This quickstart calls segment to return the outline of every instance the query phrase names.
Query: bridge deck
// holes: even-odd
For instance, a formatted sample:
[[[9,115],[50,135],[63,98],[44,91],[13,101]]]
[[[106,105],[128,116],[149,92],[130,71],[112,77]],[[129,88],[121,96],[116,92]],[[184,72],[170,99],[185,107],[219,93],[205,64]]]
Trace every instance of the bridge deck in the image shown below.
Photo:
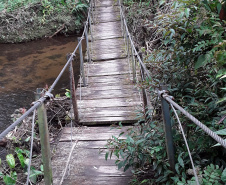
[[[94,24],[92,29],[93,33],[93,39],[91,43],[91,49],[92,63],[86,63],[85,70],[88,77],[88,86],[77,89],[78,97],[81,89],[81,100],[78,100],[78,107],[80,123],[84,125],[94,125],[118,123],[120,122],[127,123],[133,123],[137,121],[136,110],[142,110],[140,93],[133,83],[130,68],[131,64],[127,57],[125,41],[122,35],[121,24],[120,20],[119,7],[115,5],[116,0],[98,0],[96,4],[94,15]],[[72,135],[70,128],[64,128],[60,141],[57,147],[56,154],[53,158],[52,164],[53,166],[53,174],[54,184],[59,184],[63,174],[69,153],[70,153],[73,143],[77,142],[75,148],[72,152],[69,169],[62,184],[73,185],[124,185],[128,184],[131,174],[117,169],[115,163],[115,159],[106,161],[104,153],[99,154],[99,149],[105,149],[106,140],[113,137],[112,135],[118,136],[121,130],[110,130],[110,127],[98,126],[100,127],[89,127],[73,128]],[[125,130],[129,127],[124,127]],[[73,141],[71,144],[71,138]]]
[[[137,121],[136,110],[141,110],[141,98],[139,92],[132,82],[132,78],[130,66],[132,65],[127,57],[125,41],[122,35],[119,7],[115,5],[116,1],[112,0],[101,0],[97,1],[94,13],[94,18],[92,27],[93,39],[90,44],[92,64],[86,62],[85,67],[86,74],[88,77],[88,86],[81,89],[82,94],[81,98],[78,102],[79,114],[80,123],[84,125],[90,125],[109,124],[121,122],[124,123],[133,123]]]
[[[100,151],[104,150],[107,143],[107,139],[112,138],[112,135],[118,136],[122,131],[126,131],[127,127],[122,130],[114,129],[112,130],[108,127],[84,127],[80,128],[73,128],[72,132],[73,136],[72,138],[73,142],[71,144],[71,128],[64,128],[63,132],[58,145],[57,146],[56,153],[53,157],[52,161],[53,175],[53,184],[59,184],[63,175],[68,158],[69,154],[71,151],[72,146],[76,141],[76,146],[73,151],[68,170],[62,184],[65,185],[107,185],[105,184],[114,185],[125,185],[129,182],[131,175],[129,171],[125,172],[124,173],[122,169],[118,170],[115,164],[116,159],[113,155],[112,160],[105,160],[105,152],[100,153]]]

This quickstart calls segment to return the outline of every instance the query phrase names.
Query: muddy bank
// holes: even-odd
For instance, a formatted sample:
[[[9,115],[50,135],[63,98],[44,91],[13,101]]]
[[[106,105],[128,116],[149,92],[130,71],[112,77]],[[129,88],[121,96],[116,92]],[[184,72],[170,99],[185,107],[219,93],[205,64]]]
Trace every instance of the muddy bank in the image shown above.
[[[76,8],[76,5],[72,6],[72,5],[64,6],[60,5],[58,6],[54,6],[50,4],[49,5],[45,5],[39,2],[40,3],[33,3],[26,5],[28,6],[21,7],[12,11],[4,10],[0,11],[0,43],[14,43],[27,42],[32,40],[36,40],[42,38],[50,37],[50,38],[60,34],[68,36],[69,35],[79,34],[83,27],[81,16],[83,14],[82,18],[85,19],[86,15],[86,8],[81,9],[77,12],[72,11]]]

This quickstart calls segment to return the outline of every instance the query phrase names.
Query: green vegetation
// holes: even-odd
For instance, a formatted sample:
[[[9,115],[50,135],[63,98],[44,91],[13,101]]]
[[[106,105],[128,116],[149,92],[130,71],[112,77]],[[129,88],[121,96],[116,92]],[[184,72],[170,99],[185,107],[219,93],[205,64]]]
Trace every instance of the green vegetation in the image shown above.
[[[121,140],[114,136],[113,139],[109,140],[107,145],[109,150],[106,154],[106,159],[114,154],[119,158],[116,162],[119,168],[126,170],[130,167],[133,167],[134,177],[132,184],[195,184],[191,164],[186,147],[173,112],[171,112],[171,117],[176,157],[176,172],[174,173],[170,170],[167,158],[160,104],[157,95],[152,91],[162,83],[167,84],[169,88],[169,94],[173,96],[176,102],[197,118],[203,123],[218,134],[224,137],[226,134],[226,98],[225,94],[226,86],[226,57],[225,53],[226,45],[226,24],[224,11],[226,12],[224,1],[212,0],[201,0],[153,1],[142,1],[126,0],[124,3],[128,22],[136,43],[143,55],[144,60],[153,78],[147,80],[142,85],[147,88],[152,95],[151,101],[155,108],[154,110],[150,110],[151,119],[142,124],[142,122],[136,125],[134,129],[130,130],[126,140]],[[222,146],[213,146],[217,143],[193,123],[185,117],[178,111],[188,142],[199,178],[200,184],[226,184],[226,163],[225,159],[226,151]]]
[[[88,8],[88,2],[85,0],[74,1],[72,0],[57,0],[53,1],[47,0],[13,0],[15,1],[7,0],[3,0],[0,5],[0,31],[1,33],[0,38],[0,42],[4,43],[11,42],[23,42],[45,37],[51,37],[59,33],[67,35],[68,34],[72,34],[81,30],[83,26],[83,21],[85,20]]]
[[[30,152],[28,150],[24,150],[17,148],[15,148],[15,155],[11,154],[8,154],[6,157],[6,161],[9,167],[1,165],[1,158],[0,161],[0,177],[3,178],[4,183],[7,185],[15,185],[18,179],[18,176],[16,170],[24,171],[25,178],[27,174],[27,169],[29,162],[29,156]],[[37,181],[39,175],[43,175],[43,167],[41,165],[40,168],[42,171],[38,170],[36,170],[34,166],[31,166],[30,177],[30,181],[35,184]],[[14,155],[15,156],[17,157],[15,159]]]

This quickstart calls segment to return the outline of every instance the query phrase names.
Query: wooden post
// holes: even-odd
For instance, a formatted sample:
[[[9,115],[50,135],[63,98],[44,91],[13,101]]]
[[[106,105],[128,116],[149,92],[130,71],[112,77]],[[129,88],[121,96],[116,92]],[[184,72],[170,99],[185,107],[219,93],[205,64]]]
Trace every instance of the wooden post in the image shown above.
[[[132,63],[133,77],[133,83],[136,83],[136,61],[134,57],[134,52],[132,47],[131,45],[131,49]]]
[[[175,155],[173,143],[173,139],[172,132],[170,116],[169,105],[165,99],[161,97],[162,111],[164,122],[164,126],[165,136],[167,152],[170,166],[171,170],[175,172]],[[160,90],[167,90],[166,86],[162,85],[160,86]]]
[[[87,50],[87,54],[88,62],[91,62],[90,51],[89,46],[88,35],[88,31],[87,33],[88,26],[85,31],[86,44]]]
[[[73,65],[72,61],[74,60],[71,60],[70,65],[70,79],[71,95],[73,108],[74,114],[74,120],[76,124],[79,124],[78,107],[77,104],[76,91],[74,78]],[[67,60],[69,60],[70,56],[70,54],[67,55]]]
[[[129,59],[129,54],[130,56],[129,51],[129,36],[127,30],[126,33],[126,39],[127,51],[127,55]]]
[[[147,116],[149,111],[148,108],[148,101],[146,89],[143,87],[142,88],[142,93],[143,97],[144,107],[145,118],[147,121]],[[145,73],[144,75],[144,69],[142,65],[140,65],[140,68],[142,69],[140,69],[142,81],[143,83],[145,80],[145,76],[144,78]],[[139,53],[139,55],[142,61],[143,61],[143,58],[142,53]]]
[[[93,0],[93,2],[94,10],[96,8],[96,4],[95,0]]]
[[[80,75],[82,75],[83,85],[84,86],[86,86],[86,82],[85,78],[84,67],[83,55],[82,50],[82,41],[80,45],[79,43],[79,47],[80,59]],[[78,38],[78,42],[80,42],[81,38]]]
[[[91,41],[93,41],[92,26],[91,25],[91,18],[89,16],[88,22],[89,20],[89,25],[91,38]]]
[[[51,156],[49,138],[49,133],[48,129],[47,116],[45,104],[44,103],[37,109],[38,117],[39,131],[40,137],[41,149],[42,157],[44,172],[44,177],[45,185],[51,185],[53,181],[52,180],[52,173],[51,160]],[[38,88],[36,92],[36,100],[37,100],[42,97],[41,96],[42,89]]]

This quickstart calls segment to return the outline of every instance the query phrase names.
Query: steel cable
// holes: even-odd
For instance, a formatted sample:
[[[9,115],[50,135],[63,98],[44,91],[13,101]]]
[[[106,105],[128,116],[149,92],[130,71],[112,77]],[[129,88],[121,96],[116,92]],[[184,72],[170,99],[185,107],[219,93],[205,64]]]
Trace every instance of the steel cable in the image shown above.
[[[34,133],[35,120],[36,112],[36,108],[33,112],[32,122],[32,126],[31,139],[30,147],[30,151],[29,162],[27,170],[28,168],[26,185],[28,185],[30,180],[29,179],[30,175],[30,171],[32,156],[33,147]]]
[[[191,154],[187,141],[183,128],[178,115],[175,109],[172,104],[170,104],[174,112],[176,117],[179,124],[179,127],[182,133],[183,138],[185,142],[188,152],[189,156],[191,162],[194,175],[195,176],[196,184],[199,185],[198,177],[196,171],[193,160]]]
[[[210,136],[219,143],[225,148],[226,148],[226,141],[224,140],[219,136],[211,130],[205,125],[202,123],[189,113],[176,103],[169,97],[170,96],[166,94],[162,94],[162,97],[170,104],[171,104],[181,112],[188,118],[198,126]]]

